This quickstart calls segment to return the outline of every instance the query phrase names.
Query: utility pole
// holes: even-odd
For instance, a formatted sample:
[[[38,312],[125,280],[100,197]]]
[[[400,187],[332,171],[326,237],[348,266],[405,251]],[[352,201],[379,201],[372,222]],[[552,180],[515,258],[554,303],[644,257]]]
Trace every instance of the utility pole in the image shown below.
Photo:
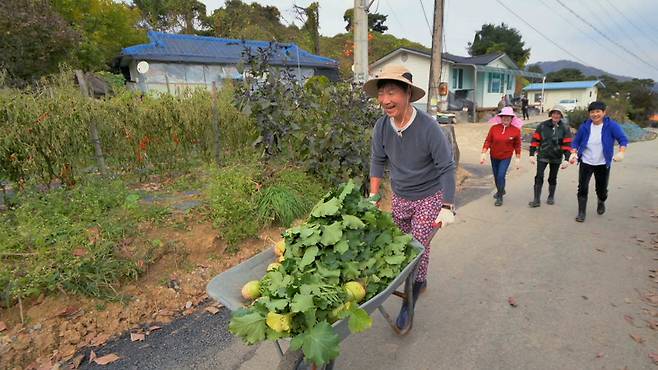
[[[444,0],[435,0],[434,13],[431,59],[429,81],[427,103],[427,112],[430,114],[436,114],[439,110],[438,106],[440,97],[439,94],[439,85],[441,81],[442,61],[442,43],[443,21],[443,16]]]
[[[367,4],[368,0],[354,0],[353,19],[352,26],[354,38],[354,51],[353,55],[354,59],[353,71],[354,73],[354,82],[364,84],[368,77],[369,68],[368,61],[368,22],[367,11],[374,0]]]
[[[447,90],[442,97],[439,90],[441,82],[442,66],[442,44],[443,26],[444,0],[435,0],[434,11],[431,60],[427,104],[427,113],[435,117],[438,112],[447,109],[444,107],[447,97]],[[457,165],[459,164],[460,152],[455,135],[454,125],[451,122],[447,124],[441,124],[441,127],[446,135],[452,147],[453,157]]]

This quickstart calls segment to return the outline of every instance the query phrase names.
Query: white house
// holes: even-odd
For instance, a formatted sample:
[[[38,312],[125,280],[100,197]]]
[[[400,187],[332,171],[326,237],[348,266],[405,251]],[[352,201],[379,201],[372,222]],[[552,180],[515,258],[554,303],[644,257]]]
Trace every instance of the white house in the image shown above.
[[[449,94],[449,110],[460,110],[464,107],[468,108],[470,112],[495,108],[503,95],[514,96],[517,76],[521,75],[530,78],[543,78],[542,74],[523,71],[504,53],[489,54],[470,57],[462,57],[443,52],[442,57],[442,65],[441,82],[448,82]],[[411,71],[414,83],[427,90],[429,83],[429,77],[431,54],[424,51],[407,48],[399,48],[381,58],[370,65],[370,71],[375,71],[388,64],[401,64]],[[428,101],[424,98],[416,103],[417,107],[425,110]]]
[[[290,71],[298,80],[303,81],[313,76],[325,76],[332,80],[338,80],[338,64],[335,60],[313,54],[300,48],[296,44],[249,40],[238,40],[192,35],[171,34],[148,31],[149,43],[125,47],[114,62],[115,68],[123,74],[130,88],[144,92],[152,91],[167,92],[175,94],[188,88],[210,87],[214,81],[220,86],[226,79],[242,79],[242,75],[238,70],[238,65],[246,59],[245,50],[255,54],[262,49],[268,49],[271,53],[268,60],[270,65]],[[140,63],[148,67],[140,71],[137,67]]]
[[[589,81],[574,81],[562,82],[534,83],[526,86],[522,90],[527,93],[529,101],[537,103],[541,102],[542,88],[544,92],[544,108],[548,109],[564,100],[563,105],[575,108],[586,108],[592,102],[597,100],[598,92],[598,87],[605,87],[601,81],[597,80]],[[568,100],[570,102],[565,104]]]

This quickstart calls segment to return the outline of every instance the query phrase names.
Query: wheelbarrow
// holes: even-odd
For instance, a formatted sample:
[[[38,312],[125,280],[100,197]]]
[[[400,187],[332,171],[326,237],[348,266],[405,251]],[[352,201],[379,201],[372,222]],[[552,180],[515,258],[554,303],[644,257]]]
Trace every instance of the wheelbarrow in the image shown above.
[[[413,285],[418,264],[425,249],[418,241],[413,240],[411,246],[417,250],[418,254],[385,289],[359,306],[370,314],[376,309],[378,310],[398,335],[405,335],[412,329],[414,313]],[[234,311],[245,306],[245,302],[241,295],[241,288],[248,281],[261,279],[268,265],[276,259],[273,248],[269,248],[260,253],[224,272],[214,277],[207,286],[207,292],[210,297],[216,300],[230,310]],[[409,325],[402,329],[398,328],[394,320],[384,308],[383,303],[392,295],[406,300],[409,309]],[[306,364],[301,351],[286,350],[285,354],[278,340],[274,343],[280,358],[278,370],[295,370],[312,369],[310,365]],[[335,322],[332,326],[341,341],[350,334],[346,319]],[[333,369],[334,360],[324,365],[321,369],[328,370]],[[401,284],[405,285],[403,291],[396,290]]]

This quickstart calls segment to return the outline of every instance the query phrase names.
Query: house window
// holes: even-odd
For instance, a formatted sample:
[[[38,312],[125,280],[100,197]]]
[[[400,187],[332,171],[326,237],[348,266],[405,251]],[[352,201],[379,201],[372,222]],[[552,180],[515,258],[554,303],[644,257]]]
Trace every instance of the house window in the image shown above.
[[[512,78],[511,74],[507,74],[507,78],[506,89],[509,90],[513,90],[512,85]]]
[[[541,93],[535,93],[534,98],[534,102],[537,103],[541,102]]]
[[[490,93],[501,93],[503,92],[502,87],[502,75],[501,73],[489,72],[488,75],[488,87],[487,92]]]
[[[461,68],[454,68],[453,71],[452,82],[453,90],[456,89],[463,89],[463,69]]]

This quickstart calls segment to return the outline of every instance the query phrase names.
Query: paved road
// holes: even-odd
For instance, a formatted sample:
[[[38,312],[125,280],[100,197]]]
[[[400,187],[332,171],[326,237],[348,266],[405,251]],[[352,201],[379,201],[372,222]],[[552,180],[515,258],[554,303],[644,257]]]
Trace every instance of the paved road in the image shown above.
[[[643,321],[651,319],[645,310],[657,309],[640,300],[640,294],[657,289],[649,277],[649,270],[656,269],[656,250],[649,247],[658,225],[658,141],[631,144],[625,162],[613,165],[607,214],[596,216],[595,202],[590,202],[587,221],[582,224],[574,223],[577,168],[571,167],[560,174],[555,205],[531,209],[526,206],[531,197],[532,169],[527,165],[510,175],[504,207],[494,207],[491,191],[460,208],[458,222],[441,233],[433,243],[428,292],[419,301],[414,329],[407,337],[397,337],[378,314],[374,315],[374,326],[368,332],[348,337],[343,343],[336,369],[624,369],[654,369],[648,354],[658,351],[658,336]],[[115,351],[126,358],[107,368],[174,369],[223,369],[256,370],[274,368],[277,355],[271,343],[248,347],[226,334],[226,316],[211,316],[200,314],[176,323],[149,339],[148,347],[139,348],[124,338],[104,348],[98,355]],[[487,184],[479,179],[477,194],[482,195]],[[396,311],[398,303],[392,299],[386,304],[390,311]],[[465,151],[464,159],[473,163],[474,154]],[[514,297],[519,306],[509,306],[508,297]],[[630,338],[631,334],[643,339],[641,345]],[[633,325],[625,317],[632,317]]]

